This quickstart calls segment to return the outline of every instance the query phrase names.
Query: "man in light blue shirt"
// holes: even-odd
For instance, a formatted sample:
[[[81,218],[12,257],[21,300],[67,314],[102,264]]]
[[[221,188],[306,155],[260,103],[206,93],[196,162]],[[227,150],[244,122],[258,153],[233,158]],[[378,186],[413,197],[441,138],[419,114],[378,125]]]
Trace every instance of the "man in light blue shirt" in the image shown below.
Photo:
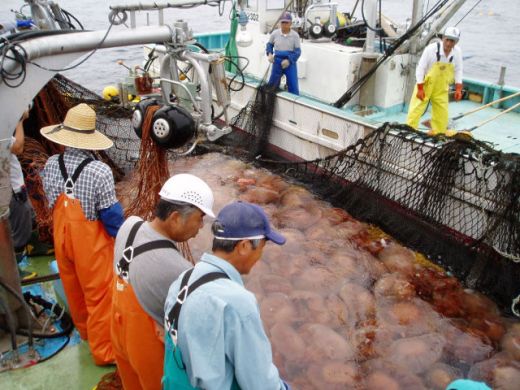
[[[165,306],[165,361],[163,383],[163,389],[193,389],[216,390],[241,389],[248,390],[284,390],[289,388],[280,378],[277,368],[273,365],[271,346],[263,328],[256,297],[245,288],[240,275],[248,273],[260,258],[267,240],[283,246],[286,238],[271,229],[267,216],[259,206],[244,202],[236,202],[223,207],[211,228],[214,235],[212,254],[205,253],[195,267],[182,274],[170,287]]]

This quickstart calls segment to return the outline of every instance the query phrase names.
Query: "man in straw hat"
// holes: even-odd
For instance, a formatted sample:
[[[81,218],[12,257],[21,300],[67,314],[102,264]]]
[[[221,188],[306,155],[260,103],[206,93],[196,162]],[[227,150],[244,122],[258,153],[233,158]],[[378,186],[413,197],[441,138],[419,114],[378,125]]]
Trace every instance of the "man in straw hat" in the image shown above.
[[[122,208],[116,197],[113,175],[108,165],[96,159],[91,151],[108,149],[113,145],[112,141],[96,129],[96,114],[87,104],[79,104],[68,111],[62,124],[44,127],[40,131],[43,137],[58,144],[65,146],[65,153],[49,157],[42,174],[44,189],[50,205],[53,210],[53,230],[56,259],[73,321],[80,334],[81,338],[88,341],[95,363],[101,365],[114,363],[114,356],[110,336],[111,291],[114,238],[124,219]]]
[[[111,333],[117,366],[125,390],[160,390],[163,372],[164,350],[164,334],[163,330],[164,306],[169,287],[180,274],[191,266],[178,250],[177,243],[184,242],[197,235],[203,224],[204,215],[214,218],[213,208],[214,198],[212,190],[202,179],[190,174],[177,174],[168,179],[161,188],[155,210],[155,216],[152,221],[146,222],[135,216],[129,217],[122,226],[116,238],[114,261],[115,274],[113,290]]]
[[[280,378],[279,373],[272,360],[271,346],[264,330],[255,296],[245,288],[241,275],[246,275],[259,260],[267,241],[283,246],[286,238],[272,229],[266,213],[259,206],[245,202],[235,202],[225,206],[219,213],[212,226],[213,240],[212,254],[204,253],[195,267],[183,273],[170,287],[165,306],[165,352],[163,390],[197,389],[216,390],[226,389],[271,390],[285,390],[289,388]]]

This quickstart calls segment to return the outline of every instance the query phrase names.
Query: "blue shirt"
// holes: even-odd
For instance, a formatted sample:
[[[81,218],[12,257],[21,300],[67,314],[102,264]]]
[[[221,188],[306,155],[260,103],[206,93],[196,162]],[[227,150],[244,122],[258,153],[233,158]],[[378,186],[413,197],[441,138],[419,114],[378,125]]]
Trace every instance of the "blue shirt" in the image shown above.
[[[212,272],[225,272],[230,279],[219,279],[203,285],[189,295],[182,307],[179,320],[177,345],[180,349],[192,386],[203,389],[212,390],[230,389],[234,377],[241,389],[254,390],[277,390],[286,389],[272,360],[271,345],[264,331],[255,295],[245,289],[240,273],[228,262],[213,255],[205,253],[195,267],[188,284],[192,283],[205,274]],[[165,305],[165,313],[168,315],[176,299],[183,274],[170,287]]]

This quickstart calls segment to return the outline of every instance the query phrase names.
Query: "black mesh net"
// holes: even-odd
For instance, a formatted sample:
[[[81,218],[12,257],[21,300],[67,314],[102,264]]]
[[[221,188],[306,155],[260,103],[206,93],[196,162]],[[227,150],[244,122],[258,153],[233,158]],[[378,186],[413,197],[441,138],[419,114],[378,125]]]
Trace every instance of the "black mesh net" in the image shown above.
[[[297,179],[322,198],[346,210],[358,219],[375,224],[408,246],[422,253],[466,282],[467,286],[485,292],[506,308],[510,309],[511,300],[520,293],[520,170],[520,159],[518,155],[501,153],[478,141],[468,137],[452,138],[433,138],[414,131],[407,126],[385,124],[351,147],[319,160],[294,163],[263,159],[256,160],[274,171]],[[249,119],[242,123],[258,123]]]

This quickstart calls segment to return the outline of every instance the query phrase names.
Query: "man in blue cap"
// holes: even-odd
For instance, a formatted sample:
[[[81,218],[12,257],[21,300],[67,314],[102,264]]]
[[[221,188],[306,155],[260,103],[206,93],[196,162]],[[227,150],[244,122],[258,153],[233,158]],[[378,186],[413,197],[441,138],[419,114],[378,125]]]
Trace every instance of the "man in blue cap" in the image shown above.
[[[266,54],[269,61],[273,64],[272,71],[268,85],[278,88],[283,74],[285,73],[288,91],[299,96],[298,78],[297,73],[297,67],[296,63],[301,54],[300,39],[298,33],[291,29],[292,17],[289,12],[285,12],[280,19],[280,28],[272,32],[266,47]]]
[[[165,306],[165,357],[163,389],[194,389],[217,390],[239,389],[258,390],[284,390],[290,388],[280,379],[278,371],[272,361],[271,345],[264,331],[255,295],[245,289],[241,276],[248,273],[260,258],[267,240],[279,245],[285,244],[285,237],[272,230],[265,212],[259,206],[244,202],[235,202],[223,207],[212,226],[213,238],[212,254],[204,253],[195,267],[183,273],[170,287]]]

